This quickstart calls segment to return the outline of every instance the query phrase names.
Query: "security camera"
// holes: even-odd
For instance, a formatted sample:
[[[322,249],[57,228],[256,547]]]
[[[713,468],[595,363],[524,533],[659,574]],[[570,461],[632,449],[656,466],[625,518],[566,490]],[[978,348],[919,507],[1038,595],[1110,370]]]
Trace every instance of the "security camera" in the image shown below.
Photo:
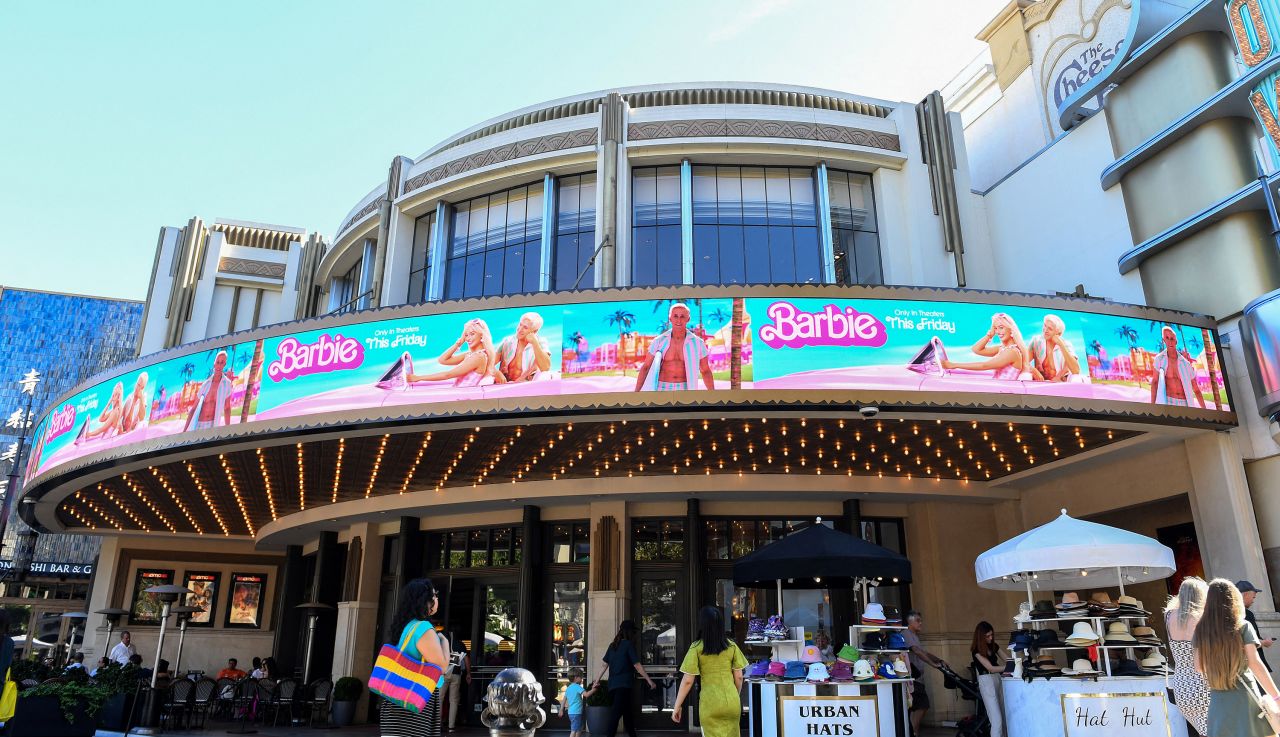
[[[865,418],[875,418],[879,413],[879,408],[875,406],[865,406],[858,409],[859,413]]]

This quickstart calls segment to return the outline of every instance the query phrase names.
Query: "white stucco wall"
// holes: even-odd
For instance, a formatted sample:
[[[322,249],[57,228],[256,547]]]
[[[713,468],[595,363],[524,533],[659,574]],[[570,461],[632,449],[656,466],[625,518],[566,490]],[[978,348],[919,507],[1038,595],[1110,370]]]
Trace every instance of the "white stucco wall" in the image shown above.
[[[1116,264],[1120,255],[1133,246],[1120,188],[1103,191],[1098,175],[1113,159],[1104,113],[1100,113],[1069,132],[986,194],[984,200],[998,290],[1041,292],[1070,291],[1081,282],[1088,293],[1113,300],[1144,304],[1145,298],[1137,271],[1122,276]],[[972,126],[965,136],[972,148],[974,141]]]

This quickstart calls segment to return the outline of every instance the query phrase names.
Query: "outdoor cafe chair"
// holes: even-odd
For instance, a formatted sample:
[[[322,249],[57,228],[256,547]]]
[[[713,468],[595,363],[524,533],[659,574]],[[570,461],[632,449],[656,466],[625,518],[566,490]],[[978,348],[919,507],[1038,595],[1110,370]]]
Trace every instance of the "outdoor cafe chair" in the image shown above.
[[[309,726],[314,726],[317,715],[322,715],[323,722],[327,723],[329,716],[330,700],[334,683],[328,679],[320,679],[313,682],[310,687],[310,693],[307,702]]]
[[[256,700],[254,718],[265,724],[265,718],[267,709],[274,699],[276,688],[276,683],[272,679],[266,678],[256,680]]]
[[[275,685],[275,689],[267,703],[268,708],[272,711],[272,726],[277,726],[279,717],[282,711],[287,711],[290,722],[294,715],[294,708],[297,702],[298,690],[298,683],[293,679],[287,678],[281,680]]]
[[[192,723],[203,729],[208,715],[215,705],[219,692],[219,684],[214,680],[207,678],[202,678],[195,682],[195,688],[191,707]]]
[[[231,718],[233,715],[232,711],[236,697],[237,689],[237,682],[229,678],[221,678],[216,681],[215,695],[215,702],[214,713],[224,718]]]
[[[165,691],[166,695],[161,716],[162,726],[167,725],[170,730],[184,726],[194,691],[194,685],[190,680],[181,679],[173,682]]]

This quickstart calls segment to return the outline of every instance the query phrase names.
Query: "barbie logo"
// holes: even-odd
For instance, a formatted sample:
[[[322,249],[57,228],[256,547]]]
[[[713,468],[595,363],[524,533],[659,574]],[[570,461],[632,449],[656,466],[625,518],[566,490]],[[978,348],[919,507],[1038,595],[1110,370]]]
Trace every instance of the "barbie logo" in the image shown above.
[[[51,440],[74,427],[76,416],[76,411],[74,405],[68,404],[56,411],[51,415],[49,429],[47,435],[47,440]]]
[[[313,344],[302,344],[293,337],[285,338],[276,349],[279,358],[269,363],[268,374],[273,381],[288,380],[305,375],[355,368],[362,364],[364,349],[358,340],[337,335],[322,334]]]
[[[771,348],[799,348],[809,346],[853,346],[882,347],[888,338],[885,327],[875,316],[857,311],[851,307],[841,308],[828,304],[822,311],[812,313],[799,310],[791,303],[779,301],[771,304],[767,310],[767,316],[774,323],[762,326],[759,332],[760,338]]]

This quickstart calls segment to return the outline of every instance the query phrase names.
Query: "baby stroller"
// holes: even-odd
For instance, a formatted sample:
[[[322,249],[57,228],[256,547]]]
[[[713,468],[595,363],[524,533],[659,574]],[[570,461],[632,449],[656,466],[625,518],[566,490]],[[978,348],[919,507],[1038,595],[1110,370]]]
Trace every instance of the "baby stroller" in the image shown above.
[[[939,669],[943,675],[943,684],[946,689],[959,691],[962,700],[975,702],[975,713],[960,720],[957,726],[957,737],[989,737],[990,731],[990,721],[985,711],[985,707],[976,678],[968,679],[962,677],[946,664],[940,664]]]

